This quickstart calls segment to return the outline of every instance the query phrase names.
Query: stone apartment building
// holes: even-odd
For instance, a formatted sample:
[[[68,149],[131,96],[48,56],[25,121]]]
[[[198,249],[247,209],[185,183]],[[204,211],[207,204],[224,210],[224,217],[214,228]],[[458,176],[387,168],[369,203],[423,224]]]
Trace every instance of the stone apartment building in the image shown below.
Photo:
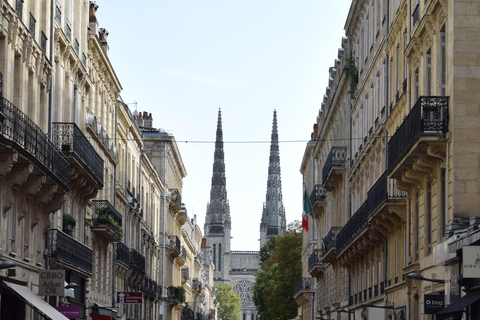
[[[352,319],[422,319],[436,313],[436,319],[461,319],[463,314],[479,315],[478,275],[470,270],[466,261],[478,255],[478,212],[480,197],[478,191],[480,128],[478,107],[480,26],[479,1],[395,0],[373,0],[369,1],[352,1],[345,25],[346,37],[342,39],[338,55],[329,71],[329,82],[311,139],[305,149],[301,170],[313,210],[310,220],[310,230],[304,234],[303,277],[296,286],[295,295],[303,319]],[[433,302],[443,307],[430,308]]]
[[[120,319],[180,319],[182,310],[192,294],[185,294],[180,268],[185,262],[185,247],[190,248],[190,255],[200,257],[202,238],[201,233],[182,233],[182,227],[187,221],[181,202],[182,180],[186,173],[174,138],[152,129],[152,121],[139,123],[138,114],[132,114],[120,96],[122,88],[108,57],[108,30],[99,27],[96,3],[83,0],[17,1],[1,1],[0,62],[1,85],[0,96],[0,265],[1,319],[67,319],[55,307],[76,308],[77,317],[83,319]],[[214,265],[200,262],[195,265],[195,278],[204,279],[205,290],[195,290],[204,302],[195,319],[215,318],[213,280],[209,275]],[[41,295],[40,274],[46,270],[60,270],[65,272],[65,284],[76,284],[68,290],[61,284],[58,296]],[[142,292],[142,304],[117,304],[117,294],[123,292]],[[155,139],[162,141],[161,154],[148,151]]]

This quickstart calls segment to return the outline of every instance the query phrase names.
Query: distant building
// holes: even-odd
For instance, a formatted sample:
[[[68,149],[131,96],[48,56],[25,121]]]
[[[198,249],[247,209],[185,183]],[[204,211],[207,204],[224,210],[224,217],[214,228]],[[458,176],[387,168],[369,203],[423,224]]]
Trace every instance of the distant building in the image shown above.
[[[230,208],[227,196],[223,141],[223,135],[221,111],[219,109],[218,116],[211,190],[204,228],[204,233],[206,237],[206,246],[215,266],[214,277],[215,283],[229,282],[242,298],[242,310],[243,320],[253,320],[258,318],[258,313],[252,301],[255,278],[255,274],[260,267],[259,251],[232,251],[230,247],[231,231],[231,226]],[[273,124],[266,201],[264,205],[260,228],[260,245],[264,244],[270,235],[280,235],[284,233],[286,227],[285,212],[282,200],[277,122],[275,110]]]

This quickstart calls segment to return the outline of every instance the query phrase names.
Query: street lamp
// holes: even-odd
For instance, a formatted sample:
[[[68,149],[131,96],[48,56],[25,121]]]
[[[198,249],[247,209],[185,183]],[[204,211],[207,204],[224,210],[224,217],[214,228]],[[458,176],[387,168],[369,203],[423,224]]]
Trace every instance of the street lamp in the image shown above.
[[[450,281],[439,279],[431,279],[423,277],[421,274],[415,272],[411,272],[406,275],[407,278],[416,280],[433,282],[435,283],[439,283],[443,284],[448,282]]]
[[[336,311],[339,312],[351,314],[353,314],[353,319],[355,320],[355,312],[353,311],[347,310],[343,308],[337,308]]]
[[[0,263],[0,270],[13,268],[16,267],[16,263],[7,260]],[[0,274],[0,320],[1,318],[1,298],[3,290],[3,278]]]

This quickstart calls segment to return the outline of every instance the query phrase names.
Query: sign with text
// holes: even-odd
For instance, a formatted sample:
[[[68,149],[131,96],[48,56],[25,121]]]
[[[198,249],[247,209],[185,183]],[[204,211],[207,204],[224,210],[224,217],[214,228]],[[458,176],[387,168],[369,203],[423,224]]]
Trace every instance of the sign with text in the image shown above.
[[[117,303],[122,304],[142,304],[143,302],[143,297],[142,292],[118,292],[117,295]]]
[[[480,246],[463,246],[462,250],[463,254],[462,256],[463,258],[462,264],[463,268],[463,278],[480,278]]]
[[[39,274],[39,296],[64,296],[65,294],[64,286],[65,278],[65,270],[42,270]]]
[[[429,295],[424,295],[424,313],[427,314],[436,314],[436,313],[444,308],[444,300],[445,296],[444,295],[436,294],[427,294]]]
[[[69,319],[78,319],[81,317],[80,312],[80,306],[58,306],[54,308],[61,313],[66,317]]]

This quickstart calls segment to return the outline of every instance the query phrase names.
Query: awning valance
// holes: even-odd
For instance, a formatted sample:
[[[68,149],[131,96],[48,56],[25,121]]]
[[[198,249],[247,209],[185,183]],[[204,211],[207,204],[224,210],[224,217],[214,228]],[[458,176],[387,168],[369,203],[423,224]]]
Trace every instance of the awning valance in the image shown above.
[[[40,297],[25,286],[7,282],[3,282],[6,288],[23,300],[30,306],[35,309],[43,315],[49,319],[54,320],[69,320],[69,319],[56,310],[56,309],[40,298]]]
[[[442,320],[447,319],[451,317],[456,320],[459,315],[460,317],[464,309],[476,301],[480,300],[480,291],[473,291],[466,295],[461,298],[452,304],[436,313],[436,320]]]

